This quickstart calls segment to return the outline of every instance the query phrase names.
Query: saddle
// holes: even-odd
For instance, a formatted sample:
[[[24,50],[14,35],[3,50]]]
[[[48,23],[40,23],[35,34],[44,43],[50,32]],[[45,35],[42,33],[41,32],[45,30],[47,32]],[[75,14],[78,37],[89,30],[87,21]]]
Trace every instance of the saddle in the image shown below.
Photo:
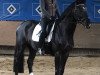
[[[39,24],[41,23],[37,24],[33,31],[32,36],[32,40],[36,42],[39,42],[39,40],[42,30],[41,24]],[[54,29],[55,23],[53,24],[48,36],[45,38],[45,42],[50,42],[52,38],[53,31]]]

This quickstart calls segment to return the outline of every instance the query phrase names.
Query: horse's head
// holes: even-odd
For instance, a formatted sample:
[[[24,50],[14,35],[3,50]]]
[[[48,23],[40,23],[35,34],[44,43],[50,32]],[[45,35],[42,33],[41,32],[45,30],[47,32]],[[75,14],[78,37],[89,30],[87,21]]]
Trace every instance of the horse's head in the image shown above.
[[[75,20],[80,23],[88,29],[90,28],[90,21],[87,14],[87,8],[85,4],[87,2],[84,0],[76,0],[75,4],[74,15]]]

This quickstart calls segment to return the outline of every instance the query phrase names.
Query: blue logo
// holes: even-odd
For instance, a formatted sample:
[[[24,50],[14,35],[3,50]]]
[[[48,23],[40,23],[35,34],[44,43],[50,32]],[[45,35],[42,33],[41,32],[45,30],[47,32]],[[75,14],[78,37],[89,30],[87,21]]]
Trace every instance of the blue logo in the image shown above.
[[[32,16],[35,18],[33,19],[40,20],[41,16],[41,12],[39,3],[33,3],[32,6]]]
[[[100,18],[100,5],[95,5],[94,8],[94,18]]]
[[[20,4],[18,3],[4,3],[3,6],[3,15],[8,16],[12,15],[13,16],[19,16],[20,14],[20,10],[19,12],[20,8]]]

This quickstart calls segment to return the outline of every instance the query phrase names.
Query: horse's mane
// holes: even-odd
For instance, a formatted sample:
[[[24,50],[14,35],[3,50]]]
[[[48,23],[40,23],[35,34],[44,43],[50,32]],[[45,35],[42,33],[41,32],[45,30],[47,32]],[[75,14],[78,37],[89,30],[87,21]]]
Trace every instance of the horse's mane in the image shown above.
[[[59,20],[56,20],[55,24],[55,28],[53,32],[55,36],[56,32],[59,36],[60,38],[61,34],[61,32],[60,34],[61,30],[59,26],[62,24],[60,24],[64,19],[65,17],[69,16],[75,6],[75,2],[72,3],[72,4],[67,7],[58,19]],[[57,29],[57,33],[56,31]]]
[[[72,3],[72,4],[67,7],[61,15],[59,19],[61,21],[66,17],[64,16],[68,16],[71,12],[71,8],[72,10],[75,5],[75,2]]]

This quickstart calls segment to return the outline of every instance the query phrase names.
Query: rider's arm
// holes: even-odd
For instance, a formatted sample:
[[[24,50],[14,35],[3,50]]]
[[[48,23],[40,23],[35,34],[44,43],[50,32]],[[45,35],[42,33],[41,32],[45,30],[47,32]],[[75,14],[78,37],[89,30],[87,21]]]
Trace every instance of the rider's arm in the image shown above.
[[[58,9],[57,0],[54,1],[55,7],[55,14],[58,19],[60,16],[59,10]]]
[[[50,18],[51,16],[48,11],[47,11],[45,7],[47,7],[46,4],[45,0],[40,0],[40,8],[42,13],[42,17],[44,17],[45,16]]]

